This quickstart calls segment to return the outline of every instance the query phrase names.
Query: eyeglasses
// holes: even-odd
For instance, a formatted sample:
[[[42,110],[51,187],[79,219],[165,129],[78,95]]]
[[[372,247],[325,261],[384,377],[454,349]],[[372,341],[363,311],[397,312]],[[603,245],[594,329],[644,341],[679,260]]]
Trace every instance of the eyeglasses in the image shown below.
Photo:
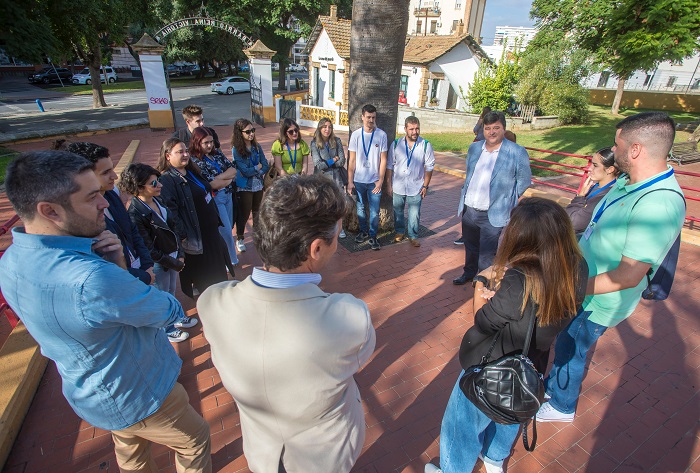
[[[251,128],[251,129],[242,130],[242,133],[250,134],[255,133],[256,129],[255,128]]]
[[[161,183],[156,179],[155,179],[149,183],[151,187],[156,187]]]
[[[287,133],[290,134],[298,134],[299,132],[299,130],[297,129],[291,129],[287,130]]]

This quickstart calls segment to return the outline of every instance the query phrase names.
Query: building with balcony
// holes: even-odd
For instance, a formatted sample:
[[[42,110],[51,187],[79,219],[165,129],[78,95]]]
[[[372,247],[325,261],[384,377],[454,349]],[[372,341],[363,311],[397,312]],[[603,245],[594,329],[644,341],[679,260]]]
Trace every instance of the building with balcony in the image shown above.
[[[479,43],[481,43],[481,29],[487,0],[411,0],[409,10],[409,24],[407,34],[412,35],[452,35],[461,24],[466,28],[466,32]]]

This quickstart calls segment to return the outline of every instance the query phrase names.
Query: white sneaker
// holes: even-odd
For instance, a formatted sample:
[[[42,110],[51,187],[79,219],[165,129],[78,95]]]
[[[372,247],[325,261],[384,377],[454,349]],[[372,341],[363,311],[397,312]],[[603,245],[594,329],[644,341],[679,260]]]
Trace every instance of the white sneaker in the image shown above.
[[[536,416],[536,420],[539,422],[572,422],[574,419],[575,413],[566,414],[559,411],[554,408],[549,402],[544,402],[546,403],[542,404]]]
[[[339,238],[343,239],[346,238],[346,234],[344,230],[345,229],[341,229],[340,233],[339,234]]]
[[[427,463],[424,468],[424,473],[442,473],[442,470],[431,463]]]
[[[174,323],[174,326],[179,329],[186,328],[191,328],[195,326],[198,322],[197,318],[185,316],[185,317],[180,320],[179,321]]]
[[[246,246],[243,240],[242,239],[238,239],[236,242],[236,246],[238,251],[241,252],[245,252],[246,250]]]
[[[501,465],[496,465],[492,463],[487,462],[484,458],[482,454],[480,452],[479,457],[479,459],[481,459],[484,465],[485,469],[487,473],[504,473],[504,470],[501,462]]]
[[[167,336],[170,342],[175,343],[183,342],[189,338],[189,333],[176,329],[176,330],[167,334]]]

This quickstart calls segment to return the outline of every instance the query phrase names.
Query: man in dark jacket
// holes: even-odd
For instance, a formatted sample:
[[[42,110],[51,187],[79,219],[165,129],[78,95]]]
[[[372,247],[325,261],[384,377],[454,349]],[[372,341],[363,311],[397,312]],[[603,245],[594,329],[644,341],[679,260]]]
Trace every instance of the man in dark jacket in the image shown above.
[[[97,144],[86,142],[78,142],[69,144],[66,151],[82,156],[95,164],[95,172],[101,184],[101,190],[109,204],[109,208],[105,210],[106,228],[119,238],[123,247],[124,255],[129,272],[146,284],[151,284],[155,279],[153,268],[154,263],[146,246],[136,227],[132,224],[125,207],[119,196],[114,190],[114,184],[117,176],[113,168],[113,163],[109,155],[108,149]]]
[[[200,106],[192,104],[183,108],[182,113],[183,118],[187,126],[173,133],[172,138],[177,138],[184,142],[189,149],[191,134],[194,129],[198,127],[204,127],[204,123],[203,110]],[[216,133],[213,128],[206,127],[213,134],[215,148],[220,149],[220,142]]]

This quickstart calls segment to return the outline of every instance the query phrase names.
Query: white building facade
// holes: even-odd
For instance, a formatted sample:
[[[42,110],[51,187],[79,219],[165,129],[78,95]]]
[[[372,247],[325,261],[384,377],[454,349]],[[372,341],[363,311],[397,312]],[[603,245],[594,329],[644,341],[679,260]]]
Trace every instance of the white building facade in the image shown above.
[[[528,44],[535,36],[537,32],[537,29],[533,27],[522,27],[500,26],[496,26],[496,30],[494,40],[494,46],[502,46],[505,44],[508,50],[513,51],[517,43],[521,51],[524,50]]]
[[[449,35],[454,33],[460,25],[464,25],[469,34],[480,43],[481,31],[486,4],[486,0],[411,0],[409,10],[409,24],[407,34],[412,35]]]

